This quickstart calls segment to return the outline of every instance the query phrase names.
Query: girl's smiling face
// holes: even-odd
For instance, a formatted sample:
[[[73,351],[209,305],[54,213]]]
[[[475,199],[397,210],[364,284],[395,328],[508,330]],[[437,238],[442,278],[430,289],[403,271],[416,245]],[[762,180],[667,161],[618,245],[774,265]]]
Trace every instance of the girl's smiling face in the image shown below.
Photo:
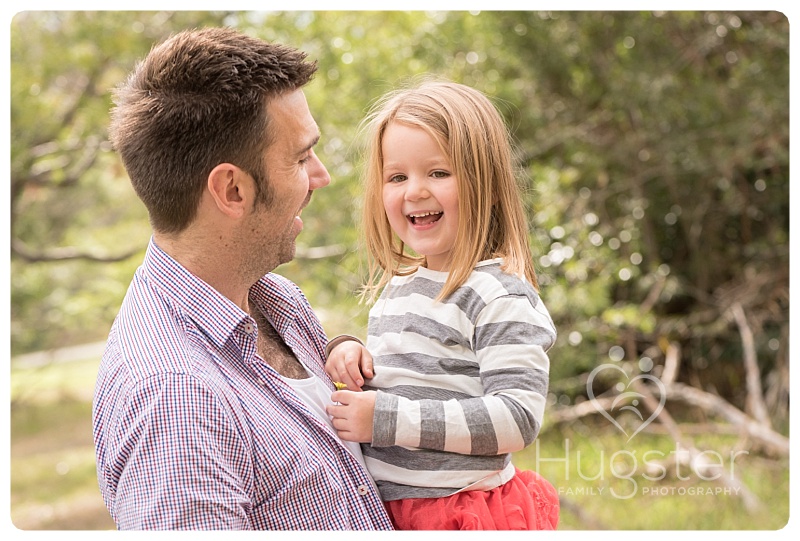
[[[384,132],[382,142],[383,170],[383,186],[382,195],[385,212],[393,230],[401,240],[418,254],[426,256],[428,269],[439,271],[449,271],[450,259],[457,235],[459,222],[458,195],[458,182],[448,156],[444,154],[436,139],[424,129],[400,122],[390,122]]]

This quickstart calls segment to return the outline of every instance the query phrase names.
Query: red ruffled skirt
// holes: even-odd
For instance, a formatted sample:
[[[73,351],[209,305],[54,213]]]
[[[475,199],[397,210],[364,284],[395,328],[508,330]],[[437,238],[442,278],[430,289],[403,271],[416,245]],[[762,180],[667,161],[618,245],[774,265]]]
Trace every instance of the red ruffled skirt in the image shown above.
[[[558,524],[560,507],[557,493],[554,486],[536,472],[517,470],[516,475],[505,484],[487,491],[467,491],[440,498],[416,498],[384,502],[395,529],[400,530],[555,530]]]

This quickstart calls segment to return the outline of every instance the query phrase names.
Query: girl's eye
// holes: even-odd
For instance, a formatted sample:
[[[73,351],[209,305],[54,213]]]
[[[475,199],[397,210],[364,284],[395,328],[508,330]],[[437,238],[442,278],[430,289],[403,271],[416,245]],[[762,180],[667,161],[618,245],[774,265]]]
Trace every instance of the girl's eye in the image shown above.
[[[401,174],[397,174],[399,175],[394,175],[389,177],[388,180],[389,183],[397,182],[401,182],[407,179],[406,175]]]
[[[431,175],[435,178],[445,178],[449,176],[449,173],[446,171],[433,171]]]

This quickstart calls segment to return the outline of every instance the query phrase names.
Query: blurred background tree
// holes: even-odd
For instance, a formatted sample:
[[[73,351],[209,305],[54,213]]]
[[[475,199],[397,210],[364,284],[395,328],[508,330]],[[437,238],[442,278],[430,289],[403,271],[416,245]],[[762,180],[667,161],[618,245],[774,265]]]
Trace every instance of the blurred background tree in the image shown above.
[[[230,25],[266,39],[289,42],[319,61],[320,72],[306,93],[323,135],[320,153],[334,180],[305,213],[297,261],[277,269],[298,282],[324,317],[328,333],[364,331],[366,309],[353,300],[361,278],[357,223],[360,195],[357,126],[371,100],[416,75],[434,73],[478,88],[495,98],[516,137],[532,225],[531,238],[544,296],[561,332],[553,363],[554,381],[591,369],[619,346],[628,360],[645,356],[660,364],[670,343],[686,358],[684,377],[742,400],[741,340],[729,308],[738,302],[757,333],[757,351],[773,412],[782,414],[788,391],[789,75],[787,18],[774,12],[22,12],[15,17],[11,28],[11,345],[12,354],[104,339],[150,234],[146,216],[106,138],[110,92],[152,45],[176,30],[205,25]]]

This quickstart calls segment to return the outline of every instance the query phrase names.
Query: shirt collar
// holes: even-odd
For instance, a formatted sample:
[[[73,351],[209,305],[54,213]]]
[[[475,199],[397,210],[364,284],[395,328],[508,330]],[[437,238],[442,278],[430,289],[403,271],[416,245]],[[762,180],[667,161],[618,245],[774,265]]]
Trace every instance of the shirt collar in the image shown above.
[[[229,299],[187,269],[156,245],[155,240],[151,237],[142,266],[145,274],[154,285],[174,301],[176,307],[188,317],[217,345],[223,347],[237,327],[250,320],[249,315]]]
[[[250,288],[250,299],[260,307],[276,330],[281,336],[285,336],[296,316],[298,298],[296,294],[288,286],[288,282],[271,273],[264,276]]]

